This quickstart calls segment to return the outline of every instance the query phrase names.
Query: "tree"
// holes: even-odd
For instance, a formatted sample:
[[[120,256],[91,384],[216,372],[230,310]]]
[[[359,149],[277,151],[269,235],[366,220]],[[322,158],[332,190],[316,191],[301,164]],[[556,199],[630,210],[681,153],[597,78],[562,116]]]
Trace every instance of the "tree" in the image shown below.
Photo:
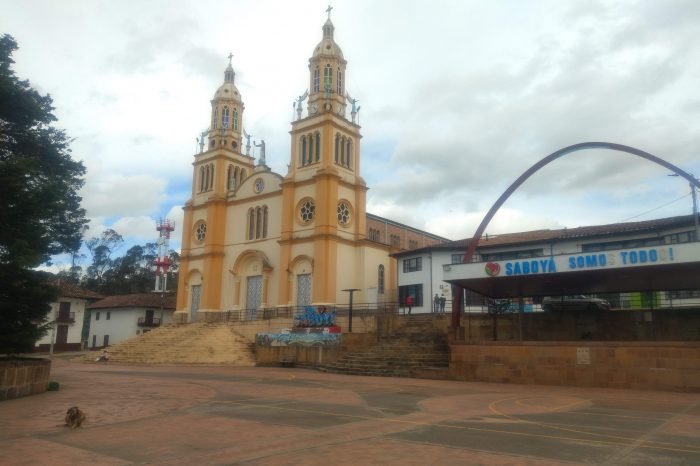
[[[123,246],[124,241],[122,236],[113,229],[107,229],[98,237],[94,237],[84,242],[92,257],[92,264],[87,268],[86,279],[86,287],[95,291],[99,291],[103,284],[103,276],[107,270],[111,269],[114,265],[114,261],[111,256]]]
[[[83,186],[84,166],[71,158],[70,141],[65,132],[52,126],[55,119],[50,95],[40,95],[26,80],[19,80],[12,69],[12,53],[18,48],[15,41],[10,35],[2,35],[0,41],[0,290],[0,353],[29,351],[46,327],[41,323],[50,308],[49,303],[56,298],[57,291],[47,286],[47,276],[31,269],[49,261],[52,255],[78,251],[84,226],[87,222],[78,191]]]

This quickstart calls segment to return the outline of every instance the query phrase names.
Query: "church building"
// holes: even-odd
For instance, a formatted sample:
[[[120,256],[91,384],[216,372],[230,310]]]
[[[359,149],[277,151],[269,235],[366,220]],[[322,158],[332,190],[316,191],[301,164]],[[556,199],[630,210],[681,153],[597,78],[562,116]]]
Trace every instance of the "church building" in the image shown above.
[[[235,73],[230,62],[224,73],[224,81],[212,98],[210,128],[203,136],[198,154],[194,156],[192,194],[184,208],[183,236],[175,320],[182,323],[216,319],[215,314],[224,311],[247,310],[253,314],[256,309],[313,305],[341,306],[348,302],[348,289],[355,289],[355,303],[372,303],[396,300],[396,260],[390,253],[442,243],[447,239],[365,212],[367,185],[361,175],[361,134],[357,119],[356,101],[349,98],[345,88],[346,59],[334,39],[334,28],[329,16],[322,28],[323,35],[309,60],[309,91],[296,102],[297,119],[291,123],[291,149],[288,172],[284,176],[273,172],[266,164],[264,141],[260,142],[257,162],[250,154],[250,138],[243,129],[244,103],[235,83]],[[306,109],[301,104],[308,97]]]

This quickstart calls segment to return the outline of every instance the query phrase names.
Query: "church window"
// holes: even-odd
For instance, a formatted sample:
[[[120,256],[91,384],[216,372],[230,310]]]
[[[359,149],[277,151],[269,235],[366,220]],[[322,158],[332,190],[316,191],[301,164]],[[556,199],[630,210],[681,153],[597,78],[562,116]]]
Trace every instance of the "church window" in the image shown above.
[[[369,231],[369,239],[372,241],[379,242],[380,240],[380,232],[378,229],[370,228]]]
[[[248,209],[248,240],[259,239],[263,239],[267,237],[268,227],[268,206],[258,207]]]
[[[267,206],[263,206],[263,226],[262,237],[265,238],[267,237],[268,223],[268,210]]]
[[[240,182],[242,183],[245,178],[246,178],[247,174],[245,169],[242,169],[240,175]]]
[[[378,294],[384,294],[385,282],[385,270],[384,265],[379,265],[378,270]]]
[[[195,231],[195,236],[197,241],[200,242],[204,241],[206,237],[206,229],[207,231],[206,223],[202,222],[197,224]]]
[[[409,249],[414,249],[418,248],[418,241],[414,240],[409,240]]]
[[[215,108],[214,111],[213,120],[212,124],[214,129],[218,128],[217,127],[218,119],[218,108]]]
[[[390,237],[390,243],[392,247],[400,247],[401,240],[399,235],[391,234]]]
[[[332,88],[332,69],[331,65],[326,65],[324,69],[324,89],[330,91]]]
[[[337,216],[338,222],[342,225],[346,226],[350,223],[351,217],[351,209],[349,205],[346,201],[342,201],[338,203],[337,210]]]
[[[339,153],[340,139],[340,135],[338,134],[336,135],[335,146],[335,162],[336,164],[339,163]]]
[[[313,91],[314,93],[319,92],[320,71],[319,70],[318,66],[314,69],[313,78]]]
[[[342,94],[342,72],[340,68],[337,71],[337,92],[338,94]]]
[[[252,240],[254,237],[255,214],[254,211],[251,207],[248,212],[248,240]]]
[[[233,111],[233,115],[232,124],[234,130],[238,130],[238,111],[234,109]]]
[[[230,164],[227,170],[227,189],[229,190],[234,189],[234,179],[235,181],[233,166],[231,165]]]
[[[313,219],[315,214],[315,203],[311,200],[306,200],[301,204],[299,212],[302,223],[306,224],[310,223]]]
[[[237,149],[238,146],[236,141],[233,141],[232,143],[232,147],[233,149]]]
[[[315,161],[318,162],[320,161],[320,136],[319,132],[315,132]]]
[[[205,168],[206,167],[202,166],[200,168],[200,192],[203,192],[205,189]]]
[[[352,144],[350,139],[348,139],[346,143],[346,149],[345,166],[349,168],[351,168],[352,164],[351,157],[351,152]]]
[[[309,149],[308,151],[306,163],[309,164],[313,162],[312,156],[314,149],[314,142],[311,134],[310,133],[307,137],[309,145]]]
[[[346,138],[342,137],[340,144],[340,164],[344,166],[346,164],[345,160],[345,156]]]
[[[305,166],[306,165],[307,153],[307,143],[306,136],[302,136],[301,139],[301,166]]]
[[[224,106],[222,110],[221,121],[222,128],[228,128],[229,126],[229,110],[228,106]]]

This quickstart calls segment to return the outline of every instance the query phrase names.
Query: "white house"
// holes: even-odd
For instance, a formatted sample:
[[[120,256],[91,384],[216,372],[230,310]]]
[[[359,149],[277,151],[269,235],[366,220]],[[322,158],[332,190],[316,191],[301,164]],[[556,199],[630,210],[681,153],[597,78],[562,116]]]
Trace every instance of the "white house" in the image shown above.
[[[522,259],[580,253],[594,252],[686,243],[697,241],[693,217],[689,215],[645,221],[591,226],[553,230],[542,230],[481,237],[473,262],[487,262]],[[446,312],[450,313],[451,286],[444,281],[445,271],[453,264],[461,263],[469,241],[465,239],[392,254],[398,261],[397,282],[400,303],[404,305],[406,296],[411,295],[414,303],[412,312],[432,312],[435,296],[447,298]],[[645,307],[643,301],[649,299],[665,301],[673,307],[691,303],[700,304],[700,290],[660,292],[650,297],[642,293],[623,293],[612,296],[604,296],[616,307]],[[473,310],[483,310],[483,297],[467,292],[465,302],[466,307]],[[526,301],[527,310],[532,310],[532,301]]]
[[[90,333],[88,344],[90,348],[97,348],[109,346],[145,333],[158,326],[173,322],[173,315],[175,308],[175,297],[148,293],[111,296],[100,300],[89,306],[90,318]]]
[[[35,351],[48,352],[53,338],[54,344],[54,351],[78,351],[82,349],[87,341],[87,335],[83,333],[85,321],[86,308],[90,303],[102,298],[102,296],[94,292],[86,290],[60,279],[52,280],[52,285],[58,287],[60,291],[59,301],[51,303],[51,309],[47,317],[52,327],[50,332],[35,343]]]

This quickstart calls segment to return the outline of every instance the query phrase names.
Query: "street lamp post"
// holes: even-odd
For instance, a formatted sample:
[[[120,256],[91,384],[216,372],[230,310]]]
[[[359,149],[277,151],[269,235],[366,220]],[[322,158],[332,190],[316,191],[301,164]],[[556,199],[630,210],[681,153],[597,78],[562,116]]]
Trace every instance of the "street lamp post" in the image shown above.
[[[700,228],[698,216],[698,207],[696,191],[696,185],[692,181],[688,181],[691,189],[692,209],[694,222],[695,234],[695,241],[700,241]],[[669,175],[675,177],[680,176],[676,173]],[[696,180],[693,174],[689,174]]]
[[[345,289],[341,291],[350,292],[349,299],[349,303],[348,316],[349,322],[348,327],[349,333],[352,333],[352,320],[353,298],[353,293],[356,291],[360,291],[360,289]]]

